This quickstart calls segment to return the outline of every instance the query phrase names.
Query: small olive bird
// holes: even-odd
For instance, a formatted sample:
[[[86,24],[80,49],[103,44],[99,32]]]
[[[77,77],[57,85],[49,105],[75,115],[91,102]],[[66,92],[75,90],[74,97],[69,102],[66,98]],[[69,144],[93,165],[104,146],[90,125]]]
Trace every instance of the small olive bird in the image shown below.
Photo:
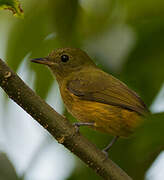
[[[134,130],[142,121],[144,116],[149,112],[146,106],[139,96],[133,91],[129,89],[126,85],[119,80],[115,78],[111,75],[98,68],[87,54],[83,51],[79,49],[73,48],[60,48],[51,52],[47,57],[34,59],[30,60],[33,62],[42,64],[47,65],[55,76],[59,85],[61,95],[65,105],[68,111],[76,118],[81,122],[75,123],[73,124],[77,127],[84,126],[89,126],[95,129],[103,132],[108,133],[114,136],[113,140],[110,143],[104,150],[104,152],[107,152],[118,137],[128,137]]]

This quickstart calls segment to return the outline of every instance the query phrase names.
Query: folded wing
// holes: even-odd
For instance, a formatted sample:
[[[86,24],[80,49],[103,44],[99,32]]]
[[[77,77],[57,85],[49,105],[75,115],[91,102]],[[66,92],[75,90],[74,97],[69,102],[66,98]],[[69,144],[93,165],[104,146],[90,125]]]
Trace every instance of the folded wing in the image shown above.
[[[88,72],[84,71],[80,71],[76,76],[77,77],[70,78],[72,79],[68,81],[67,86],[68,90],[73,94],[77,96],[81,99],[98,102],[102,103],[121,107],[129,110],[134,111],[142,115],[145,115],[148,111],[146,106],[139,96],[133,91],[129,89],[126,85],[117,79],[99,69],[95,69],[91,70],[91,68]]]

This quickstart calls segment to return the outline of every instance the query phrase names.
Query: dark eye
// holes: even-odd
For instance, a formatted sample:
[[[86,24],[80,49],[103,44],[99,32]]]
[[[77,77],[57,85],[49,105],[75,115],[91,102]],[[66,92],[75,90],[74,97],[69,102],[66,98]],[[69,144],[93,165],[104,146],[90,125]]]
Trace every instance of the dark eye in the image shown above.
[[[69,60],[69,56],[67,55],[62,55],[61,58],[62,63],[63,62],[67,62]]]

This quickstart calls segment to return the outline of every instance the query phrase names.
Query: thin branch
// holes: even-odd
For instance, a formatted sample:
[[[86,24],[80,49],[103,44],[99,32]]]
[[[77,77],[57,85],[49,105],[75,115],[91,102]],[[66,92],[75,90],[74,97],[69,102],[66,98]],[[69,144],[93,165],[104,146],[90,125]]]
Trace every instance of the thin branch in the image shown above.
[[[64,117],[59,114],[29,88],[10,68],[0,59],[0,85],[12,100],[13,100],[20,106],[29,114],[51,134],[59,143],[63,145],[76,155],[90,167],[98,174],[102,177],[107,180],[132,180],[126,173],[113,162],[109,159],[106,159],[106,157],[95,145],[90,142],[83,136],[79,133],[76,133],[76,130],[70,122]]]

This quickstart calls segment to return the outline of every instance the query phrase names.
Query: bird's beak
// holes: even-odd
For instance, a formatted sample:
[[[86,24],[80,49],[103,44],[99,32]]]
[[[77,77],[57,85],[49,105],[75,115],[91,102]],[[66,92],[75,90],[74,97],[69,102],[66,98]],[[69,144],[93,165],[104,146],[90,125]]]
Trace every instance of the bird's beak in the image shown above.
[[[43,58],[36,58],[31,60],[31,62],[42,64],[50,66],[54,64],[55,63],[51,61],[47,58],[49,57],[45,57]]]

